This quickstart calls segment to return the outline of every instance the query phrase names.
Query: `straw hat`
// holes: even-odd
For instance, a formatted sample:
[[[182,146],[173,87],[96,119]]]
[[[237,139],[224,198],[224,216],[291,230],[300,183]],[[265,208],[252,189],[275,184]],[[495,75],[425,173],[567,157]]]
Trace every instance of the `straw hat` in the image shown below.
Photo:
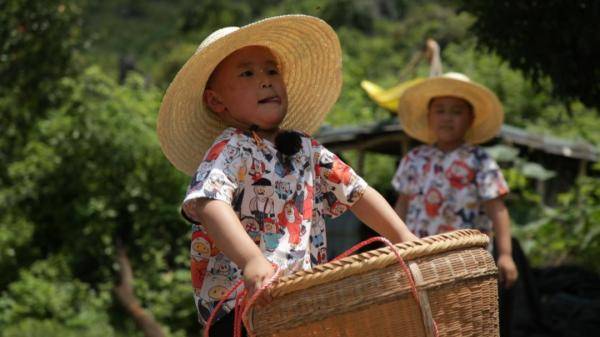
[[[162,102],[159,113],[157,129],[159,141],[164,154],[175,167],[188,175],[193,175],[207,150],[215,139],[228,125],[221,121],[204,104],[202,98],[206,83],[214,68],[226,57],[233,52],[247,46],[263,46],[269,48],[279,61],[288,97],[288,112],[280,127],[302,131],[310,135],[319,127],[326,115],[338,98],[342,83],[341,47],[337,35],[327,23],[315,17],[300,15],[286,15],[266,19],[241,27],[228,27],[215,31],[202,42],[196,52],[182,67],[168,88]]]
[[[436,136],[430,130],[428,124],[428,106],[431,99],[435,97],[452,96],[467,100],[473,107],[475,117],[472,125],[465,135],[465,141],[472,144],[483,143],[498,134],[503,122],[504,114],[502,106],[496,95],[485,87],[472,81],[465,75],[451,72],[438,77],[429,78],[407,89],[399,100],[398,113],[403,128],[410,136],[426,143],[432,143],[436,141]]]

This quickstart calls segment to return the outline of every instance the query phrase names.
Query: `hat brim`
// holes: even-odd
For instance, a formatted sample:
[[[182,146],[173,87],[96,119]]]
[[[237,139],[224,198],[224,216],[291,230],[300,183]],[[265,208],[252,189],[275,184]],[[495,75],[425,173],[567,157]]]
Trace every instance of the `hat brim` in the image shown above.
[[[341,47],[337,35],[329,25],[318,18],[302,15],[288,15],[265,19],[238,29],[210,43],[208,47],[202,48],[188,60],[177,74],[165,94],[159,112],[157,130],[161,147],[166,156],[175,167],[188,175],[193,174],[215,138],[228,126],[216,117],[204,104],[202,98],[206,83],[213,70],[223,59],[236,50],[249,46],[264,46],[272,51],[280,63],[288,97],[288,111],[281,125],[282,128],[299,130],[311,134],[316,131],[339,96],[342,83]]]
[[[413,86],[406,90],[400,99],[398,109],[398,114],[403,130],[412,137],[429,144],[433,143],[437,140],[436,135],[432,133],[428,125],[428,105],[431,99],[435,97],[451,96],[465,99],[472,105],[475,118],[472,125],[465,135],[465,141],[472,144],[479,144],[491,139],[499,133],[504,119],[504,114],[502,106],[497,96],[487,88],[479,84],[451,78],[435,77],[426,80]]]

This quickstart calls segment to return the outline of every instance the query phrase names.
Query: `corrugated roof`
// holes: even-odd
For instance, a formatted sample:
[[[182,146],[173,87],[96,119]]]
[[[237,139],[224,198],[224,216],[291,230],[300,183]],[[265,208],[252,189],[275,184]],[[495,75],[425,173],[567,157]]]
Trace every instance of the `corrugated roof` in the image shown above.
[[[560,156],[596,162],[600,160],[600,150],[591,144],[579,141],[572,141],[556,137],[545,135],[535,134],[514,126],[504,124],[497,138],[505,142],[523,146]],[[346,148],[356,147],[357,148],[364,147],[365,142],[376,143],[377,138],[386,138],[394,135],[401,136],[405,136],[401,126],[396,122],[396,118],[384,121],[361,126],[322,127],[315,136],[324,145],[342,146]],[[384,153],[390,151],[382,150]]]

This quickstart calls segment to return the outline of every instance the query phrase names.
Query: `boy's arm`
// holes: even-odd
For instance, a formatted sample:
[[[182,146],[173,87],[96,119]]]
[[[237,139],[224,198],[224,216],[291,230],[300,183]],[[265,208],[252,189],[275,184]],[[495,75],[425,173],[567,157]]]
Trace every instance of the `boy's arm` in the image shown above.
[[[263,255],[261,251],[246,232],[230,205],[220,200],[204,199],[198,199],[195,206],[201,222],[219,249],[223,251],[227,257],[243,270],[243,273],[246,289],[251,293],[257,289],[273,275],[274,271],[272,265]]]
[[[405,194],[399,194],[397,200],[395,204],[394,209],[398,215],[401,219],[405,219],[408,212],[409,202],[409,196]]]
[[[360,220],[368,226],[394,243],[413,240],[419,240],[416,236],[410,232],[402,220],[398,216],[394,210],[383,197],[379,193],[369,186],[368,186],[362,197],[350,209]]]
[[[502,199],[499,197],[486,201],[484,204],[486,213],[491,220],[492,221],[495,234],[496,245],[498,253],[498,263],[500,281],[504,286],[508,288],[512,286],[518,277],[518,271],[512,257],[511,232],[510,229],[510,219],[508,211]]]

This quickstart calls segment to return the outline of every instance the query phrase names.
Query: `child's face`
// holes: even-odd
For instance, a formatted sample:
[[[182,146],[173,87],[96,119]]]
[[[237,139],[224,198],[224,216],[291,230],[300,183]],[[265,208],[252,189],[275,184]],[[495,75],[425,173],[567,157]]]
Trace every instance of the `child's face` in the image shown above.
[[[429,105],[428,117],[429,129],[436,135],[438,143],[451,143],[463,140],[466,133],[473,121],[474,117],[470,104],[466,101],[462,99],[454,97],[437,97],[432,99]]]
[[[205,103],[226,122],[232,125],[247,128],[254,124],[265,130],[274,129],[282,122],[287,112],[287,94],[284,82],[275,57],[268,48],[259,46],[249,46],[236,51],[223,60],[215,69],[204,93]]]

